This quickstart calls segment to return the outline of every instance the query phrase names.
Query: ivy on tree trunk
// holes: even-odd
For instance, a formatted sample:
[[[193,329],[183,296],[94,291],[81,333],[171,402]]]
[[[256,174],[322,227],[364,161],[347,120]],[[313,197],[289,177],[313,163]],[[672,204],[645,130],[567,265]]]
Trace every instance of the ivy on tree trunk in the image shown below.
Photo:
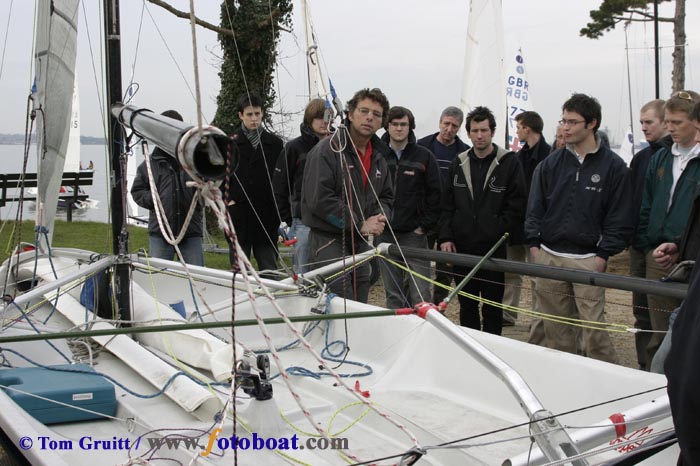
[[[218,38],[223,50],[223,61],[219,75],[221,82],[221,87],[217,100],[217,111],[213,123],[228,134],[234,133],[240,124],[236,107],[237,99],[246,92],[257,93],[262,99],[267,122],[269,123],[268,110],[275,101],[276,95],[273,83],[273,74],[278,54],[277,49],[281,30],[288,30],[291,26],[292,0],[223,0],[221,7],[221,28],[234,30],[234,36],[219,34]]]

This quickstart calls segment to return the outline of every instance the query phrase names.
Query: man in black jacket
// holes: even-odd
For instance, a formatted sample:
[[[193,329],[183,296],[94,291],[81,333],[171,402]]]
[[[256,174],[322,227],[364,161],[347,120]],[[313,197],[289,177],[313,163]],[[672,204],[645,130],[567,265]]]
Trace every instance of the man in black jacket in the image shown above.
[[[391,151],[385,156],[394,186],[394,206],[389,223],[390,228],[386,228],[379,241],[410,247],[428,249],[427,232],[436,227],[439,217],[441,191],[438,165],[430,150],[416,144],[414,134],[415,120],[411,111],[405,107],[396,106],[389,109],[386,131],[381,140],[389,144]],[[380,265],[387,301],[386,306],[391,309],[410,307],[424,301],[431,301],[431,287],[428,281],[404,271],[388,262],[382,261]],[[428,260],[416,259],[407,259],[406,266],[411,270],[426,277],[430,278],[430,264]]]
[[[526,193],[529,193],[532,178],[536,166],[550,154],[551,148],[542,135],[544,124],[540,115],[533,111],[525,111],[515,116],[517,137],[525,145],[515,154],[523,169],[526,185]],[[528,257],[528,249],[524,242],[524,219],[526,206],[524,206],[523,215],[523,222],[512,232],[508,242],[507,253],[507,259],[523,262],[532,260]],[[520,292],[522,284],[522,276],[519,274],[505,273],[505,288],[503,300],[504,305],[518,308],[520,304]],[[514,324],[517,319],[517,312],[506,310],[504,314],[504,324]],[[539,332],[543,339],[542,323],[531,328],[535,333]],[[532,290],[534,297],[534,284]]]
[[[601,123],[601,106],[595,98],[581,94],[575,94],[562,106],[564,132],[566,147],[558,150],[539,164],[532,181],[525,225],[526,238],[536,263],[558,267],[574,268],[600,272],[605,272],[608,258],[624,249],[631,234],[632,226],[628,170],[623,160],[603,145],[596,133]],[[585,321],[604,322],[605,294],[603,288],[554,280],[538,278],[536,282],[537,312],[570,318],[575,308]],[[588,357],[616,363],[617,355],[607,332],[583,328],[583,334]],[[544,327],[547,347],[575,353],[577,349],[575,334],[571,326],[546,319]]]
[[[495,117],[487,107],[477,107],[467,115],[466,128],[474,147],[458,156],[451,165],[448,178],[451,182],[445,187],[439,240],[442,251],[467,254],[484,255],[507,232],[511,232],[522,222],[527,196],[522,168],[514,154],[491,142],[496,128]],[[498,303],[502,301],[504,289],[504,273],[480,270],[462,291]],[[482,330],[482,319],[479,314],[479,303],[476,299],[459,296],[461,326]],[[483,331],[500,335],[502,330],[502,309],[483,302],[482,307]],[[454,266],[456,283],[470,272],[469,268]],[[500,258],[506,258],[505,243],[493,256]]]
[[[417,144],[430,150],[435,156],[439,170],[442,190],[449,184],[448,176],[451,164],[459,154],[468,150],[470,146],[461,140],[457,134],[464,120],[464,114],[458,107],[450,106],[442,111],[439,121],[439,131],[418,140]],[[451,265],[436,263],[435,282],[449,287],[453,281]],[[448,291],[436,285],[433,290],[433,302],[438,305],[447,295]],[[428,244],[430,248],[439,247],[438,238],[438,231],[428,233]]]
[[[635,154],[630,164],[631,176],[630,187],[632,191],[632,206],[634,214],[635,226],[633,237],[635,237],[648,166],[652,156],[663,146],[669,147],[673,144],[669,135],[668,137],[664,120],[664,100],[656,99],[644,104],[640,111],[640,122],[642,130],[649,145]],[[635,344],[639,368],[643,370],[648,370],[650,361],[647,361],[646,349],[650,341],[652,326],[650,318],[646,294],[635,291],[632,295],[633,313],[635,320],[634,327],[644,331],[635,334]],[[646,278],[646,260],[644,250],[632,241],[629,248],[630,272],[631,276]]]
[[[176,158],[156,146],[150,156],[151,170],[156,190],[162,204],[164,213],[162,221],[168,223],[173,238],[178,237],[183,227],[197,188],[185,186],[191,179],[180,166]],[[174,246],[166,241],[158,223],[145,161],[139,165],[131,190],[132,197],[138,205],[149,210],[149,256],[172,261],[176,254]],[[189,264],[204,266],[203,247],[203,218],[202,205],[198,203],[187,227],[186,233],[178,246],[185,262]],[[183,122],[182,116],[173,110],[167,110],[161,115]]]
[[[298,240],[294,245],[294,263],[296,272],[303,273],[308,270],[308,245],[309,227],[303,224],[301,217],[301,190],[305,165],[308,152],[322,139],[328,135],[328,123],[324,118],[326,103],[325,99],[318,98],[310,101],[305,110],[303,122],[300,128],[301,135],[287,143],[282,153],[279,157],[273,178],[274,193],[281,218],[291,227],[290,233]]]
[[[370,236],[377,237],[383,232],[387,217],[391,214],[393,191],[388,169],[384,156],[390,149],[374,134],[383,124],[389,110],[388,100],[379,88],[359,90],[347,104],[347,128],[340,127],[333,137],[323,139],[308,154],[303,180],[301,202],[302,220],[311,230],[309,237],[309,259],[314,269],[348,256],[369,250],[373,246],[368,240]],[[331,290],[338,295],[366,303],[368,299],[370,271],[366,263],[337,279],[331,286]]]
[[[259,270],[277,270],[277,246],[278,228],[281,222],[275,201],[272,186],[272,176],[277,159],[283,148],[283,143],[281,139],[265,130],[262,126],[263,116],[261,99],[258,95],[251,93],[242,95],[238,101],[238,115],[242,122],[241,127],[231,136],[239,150],[232,160],[227,161],[232,174],[221,187],[225,201],[229,201],[229,210],[239,243],[247,257],[255,256]],[[233,261],[233,252],[230,244],[231,256]]]

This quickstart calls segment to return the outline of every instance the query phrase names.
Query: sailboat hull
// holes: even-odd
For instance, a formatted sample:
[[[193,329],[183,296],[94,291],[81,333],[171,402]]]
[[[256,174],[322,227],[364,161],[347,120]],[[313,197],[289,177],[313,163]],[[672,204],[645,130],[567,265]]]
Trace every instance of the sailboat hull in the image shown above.
[[[290,384],[316,422],[336,438],[347,439],[345,450],[238,450],[239,464],[280,464],[298,461],[314,464],[346,464],[343,454],[360,462],[406,452],[414,446],[409,436],[393,424],[402,424],[424,446],[434,446],[464,438],[480,436],[465,442],[470,448],[429,450],[419,464],[499,464],[530,451],[534,454],[524,411],[503,382],[425,321],[415,316],[389,316],[323,323],[306,335],[317,354],[327,349],[345,363],[330,362],[352,389],[347,391],[334,378],[290,375]],[[198,416],[165,395],[145,399],[130,393],[154,394],[166,381],[129,364],[118,352],[93,340],[95,369],[124,385],[115,387],[117,407],[116,417],[47,426],[35,420],[0,390],[0,426],[15,445],[22,446],[22,437],[30,437],[34,446],[24,451],[32,464],[122,464],[133,458],[154,453],[186,463],[199,454],[198,464],[231,464],[234,452],[223,441],[214,443],[214,455],[202,456],[215,422],[211,414]],[[574,427],[572,437],[587,427],[664,396],[664,377],[551,350],[471,330],[461,329],[517,370],[548,410],[558,415],[562,425]],[[134,287],[149,291],[135,305],[158,301],[164,316],[168,304],[182,302],[189,318],[198,307],[205,321],[231,321],[230,273],[192,267],[195,282],[214,313],[209,315],[198,298],[196,302],[179,265],[161,260],[151,269],[144,258],[134,258]],[[316,434],[281,377],[272,380],[273,399],[259,402],[240,394],[237,401],[238,435],[291,440],[296,435],[299,442],[317,441]],[[592,458],[591,462],[613,460],[651,440],[655,434],[673,428],[668,412],[622,436],[633,441],[632,446],[612,437],[597,446],[612,448]],[[64,359],[44,341],[0,344],[16,353],[3,352],[11,366],[66,364]],[[177,372],[181,370],[213,382],[211,371],[184,364],[166,346],[159,350],[137,335],[133,351],[142,351]],[[326,300],[290,293],[290,284],[280,284],[276,300],[289,316],[304,316],[325,305]],[[75,326],[62,297],[54,313],[50,304],[40,305],[31,315],[43,331],[61,331]],[[319,372],[319,363],[305,347],[299,346],[279,352],[281,365],[297,374]],[[63,275],[78,271],[90,253],[73,250],[54,251],[53,266]],[[236,339],[252,350],[266,349],[266,338],[257,326],[237,327]],[[327,311],[332,314],[378,311],[377,307],[332,298]],[[9,326],[20,314],[11,305],[4,309],[6,328],[2,336],[36,333],[21,321]],[[268,325],[267,334],[277,348],[288,346],[298,338],[284,325]],[[79,445],[87,436],[94,440],[124,439],[132,448],[86,449]],[[253,307],[246,291],[236,291],[236,320],[254,319]],[[271,301],[256,295],[255,304],[263,318],[279,317]],[[149,447],[165,438],[194,438],[192,445]],[[29,279],[34,275],[31,255],[25,254],[19,269],[20,278]],[[220,407],[228,397],[228,388],[213,386],[202,391],[213,394]],[[367,394],[366,399],[395,423],[370,410],[350,392]],[[71,441],[71,449],[41,448],[41,441]],[[48,285],[53,274],[46,258],[37,271]],[[175,333],[157,334],[175,348],[185,343]],[[217,440],[233,435],[230,411]],[[209,331],[219,340],[231,341],[230,328]],[[71,359],[74,355],[63,339],[53,343]],[[670,464],[667,458],[645,464]],[[662,455],[678,455],[673,446]],[[81,316],[95,318],[82,307]],[[68,293],[79,296],[79,287]],[[273,363],[272,374],[279,372]]]

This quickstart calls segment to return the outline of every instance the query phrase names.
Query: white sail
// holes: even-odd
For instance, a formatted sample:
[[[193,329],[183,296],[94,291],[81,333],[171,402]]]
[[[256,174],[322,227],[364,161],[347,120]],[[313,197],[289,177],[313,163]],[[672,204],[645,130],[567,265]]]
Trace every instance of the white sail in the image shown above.
[[[57,202],[65,161],[71,115],[71,106],[75,76],[76,46],[79,0],[40,0],[37,5],[37,15],[35,63],[36,73],[34,101],[34,107],[38,114],[36,134],[38,135],[38,176],[39,180],[37,217],[36,224],[48,230],[49,242],[52,235]],[[41,248],[47,247],[42,241]]]
[[[72,109],[69,130],[69,135],[65,159],[64,172],[77,172],[81,169],[80,158],[80,116],[78,83],[76,78],[73,89]]]
[[[302,0],[302,9],[305,27],[305,36],[307,48],[306,52],[308,77],[309,99],[330,97],[330,91],[327,81],[324,77],[322,72],[320,63],[321,59],[320,51],[316,42],[315,34],[311,17],[310,6],[308,0]]]
[[[493,141],[502,147],[505,143],[506,105],[505,75],[503,62],[504,50],[502,8],[500,0],[471,0],[468,23],[464,65],[464,81],[461,99],[461,109],[466,113],[478,106],[486,106],[493,112],[496,118],[496,133]]]
[[[634,155],[635,148],[634,147],[634,139],[632,131],[630,127],[623,127],[623,133],[621,139],[620,146],[617,153],[625,162],[629,166]]]
[[[508,130],[508,148],[513,151],[519,150],[524,143],[517,138],[515,117],[519,114],[526,111],[532,111],[534,108],[531,98],[531,96],[524,58],[521,50],[519,48],[516,53],[512,54],[509,59],[506,86],[507,116]]]

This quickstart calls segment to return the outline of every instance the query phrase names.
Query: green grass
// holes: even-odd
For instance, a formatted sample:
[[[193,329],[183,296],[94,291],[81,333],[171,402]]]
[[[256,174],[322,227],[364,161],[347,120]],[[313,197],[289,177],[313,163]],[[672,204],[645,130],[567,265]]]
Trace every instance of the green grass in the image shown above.
[[[83,249],[103,253],[112,253],[111,225],[97,222],[69,222],[57,220],[55,223],[52,247],[69,247]],[[15,223],[7,222],[0,233],[0,262],[6,260],[17,243],[17,235],[13,240],[13,233],[15,229]],[[129,229],[129,252],[135,252],[141,249],[148,251],[148,234],[147,229],[134,227]],[[218,269],[226,270],[230,269],[228,254],[210,253],[205,251],[205,266]],[[35,240],[34,221],[23,221],[21,231],[21,242],[34,244]],[[225,248],[226,242],[222,234],[213,238],[221,247]]]

